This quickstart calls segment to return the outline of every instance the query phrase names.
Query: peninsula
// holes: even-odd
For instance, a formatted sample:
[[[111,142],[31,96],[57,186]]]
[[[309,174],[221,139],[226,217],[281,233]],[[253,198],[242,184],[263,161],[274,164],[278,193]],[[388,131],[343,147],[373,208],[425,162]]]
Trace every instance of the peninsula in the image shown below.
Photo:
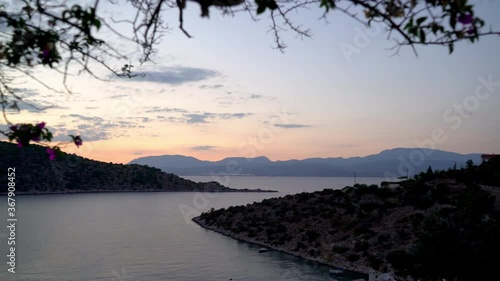
[[[47,155],[45,146],[32,145],[20,149],[14,144],[0,141],[0,169],[4,175],[0,180],[0,193],[7,193],[7,172],[9,168],[13,168],[15,172],[15,180],[16,194],[46,194],[69,193],[110,192],[276,192],[270,190],[254,189],[235,189],[224,186],[214,181],[205,183],[191,181],[172,174],[166,173],[156,168],[133,164],[129,165],[108,163],[88,159],[71,154],[64,154],[51,161]]]
[[[206,212],[192,220],[201,226],[239,240],[249,242],[321,263],[365,274],[371,269],[381,272],[391,272],[400,280],[409,275],[415,279],[430,280],[484,280],[496,273],[496,264],[500,250],[500,200],[500,157],[475,167],[471,160],[465,169],[451,169],[447,171],[434,171],[430,168],[413,179],[402,182],[397,186],[386,187],[359,185],[338,190],[327,189],[311,193],[303,193],[277,198],[267,199],[257,203]]]

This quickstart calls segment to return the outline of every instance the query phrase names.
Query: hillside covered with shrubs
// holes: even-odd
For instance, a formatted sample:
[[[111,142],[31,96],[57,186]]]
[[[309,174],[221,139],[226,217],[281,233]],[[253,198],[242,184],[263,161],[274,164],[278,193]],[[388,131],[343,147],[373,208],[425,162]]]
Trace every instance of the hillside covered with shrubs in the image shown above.
[[[365,273],[371,268],[381,272],[394,272],[399,279],[408,275],[423,280],[489,280],[487,276],[497,276],[496,268],[500,260],[500,215],[494,204],[497,193],[481,189],[480,184],[497,184],[500,162],[498,158],[479,166],[470,165],[462,169],[451,169],[445,172],[436,172],[431,170],[403,183],[399,187],[390,189],[376,186],[357,185],[339,190],[328,189],[311,193],[303,193],[265,200],[258,203],[218,210],[211,210],[194,219],[201,226],[241,240],[273,248],[304,258]]]
[[[145,191],[195,191],[218,192],[243,191],[263,191],[261,190],[239,190],[226,187],[216,182],[198,183],[170,174],[163,172],[159,169],[140,165],[130,165],[107,163],[83,158],[75,155],[65,154],[51,161],[47,155],[45,146],[31,145],[20,149],[13,143],[0,142],[0,169],[1,173],[0,186],[0,193],[7,191],[8,182],[7,172],[9,168],[15,168],[15,176],[14,180],[17,194],[27,193],[32,194],[56,193],[91,192]]]

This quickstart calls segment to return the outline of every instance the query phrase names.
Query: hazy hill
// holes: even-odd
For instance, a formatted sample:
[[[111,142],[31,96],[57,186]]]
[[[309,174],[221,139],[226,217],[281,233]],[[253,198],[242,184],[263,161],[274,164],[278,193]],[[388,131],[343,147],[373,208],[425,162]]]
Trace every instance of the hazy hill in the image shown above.
[[[63,157],[58,157],[53,161],[49,160],[45,147],[33,145],[20,149],[15,144],[0,141],[0,192],[6,192],[8,184],[7,168],[15,168],[15,175],[14,180],[17,194],[30,193],[36,194],[43,193],[103,192],[134,191],[201,191],[214,192],[247,191],[252,190],[239,190],[226,187],[216,182],[198,183],[184,179],[173,174],[166,173],[156,168],[133,164],[127,165],[101,162],[67,154]]]
[[[358,176],[375,176],[379,177],[392,176],[406,176],[407,171],[410,176],[426,171],[430,165],[434,169],[448,169],[455,165],[459,168],[465,165],[466,161],[472,159],[477,165],[481,161],[480,154],[461,154],[437,150],[413,148],[394,148],[396,149],[385,150],[380,153],[364,157],[338,158],[310,158],[301,160],[271,161],[267,157],[247,158],[228,158],[218,161],[203,161],[192,157],[177,155],[152,156],[137,158],[129,163],[134,164],[151,165],[164,171],[182,175],[207,175],[220,173],[262,176],[352,176],[355,171]]]

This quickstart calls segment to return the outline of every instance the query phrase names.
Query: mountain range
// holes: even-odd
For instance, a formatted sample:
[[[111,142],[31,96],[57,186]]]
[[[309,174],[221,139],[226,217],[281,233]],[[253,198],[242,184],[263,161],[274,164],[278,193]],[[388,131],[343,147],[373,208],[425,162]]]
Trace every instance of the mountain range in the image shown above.
[[[445,170],[455,166],[459,168],[466,165],[467,160],[471,160],[476,164],[481,163],[481,154],[462,154],[433,149],[415,148],[396,148],[383,151],[377,154],[362,157],[311,158],[300,160],[273,161],[264,156],[252,158],[236,157],[225,158],[219,161],[207,161],[188,156],[178,155],[167,155],[142,157],[132,160],[130,164],[146,165],[158,168],[166,172],[181,175],[243,175],[266,176],[307,176],[332,177],[353,176],[355,172],[358,177],[378,177],[395,178],[405,176],[411,176],[427,170],[429,166],[436,170]]]

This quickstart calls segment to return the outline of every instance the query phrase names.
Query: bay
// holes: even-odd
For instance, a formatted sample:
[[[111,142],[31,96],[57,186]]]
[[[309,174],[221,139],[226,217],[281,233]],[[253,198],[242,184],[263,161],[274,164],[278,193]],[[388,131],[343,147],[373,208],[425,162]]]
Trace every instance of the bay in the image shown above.
[[[263,280],[332,280],[327,267],[303,260],[279,252],[257,253],[260,247],[235,240],[202,228],[191,222],[191,218],[211,208],[215,209],[258,202],[264,199],[307,191],[309,192],[329,188],[339,189],[354,183],[354,178],[279,177],[223,176],[218,177],[190,176],[186,178],[196,181],[207,181],[216,180],[232,188],[267,189],[279,190],[279,193],[113,193],[67,194],[27,196],[17,196],[16,201],[16,274],[9,273],[7,264],[9,251],[7,221],[7,197],[0,197],[0,220],[4,226],[0,228],[0,280],[47,281],[57,280],[80,281],[140,281],[167,280],[184,281],[215,280],[243,280],[254,281]],[[358,183],[379,184],[384,178],[357,178]]]

